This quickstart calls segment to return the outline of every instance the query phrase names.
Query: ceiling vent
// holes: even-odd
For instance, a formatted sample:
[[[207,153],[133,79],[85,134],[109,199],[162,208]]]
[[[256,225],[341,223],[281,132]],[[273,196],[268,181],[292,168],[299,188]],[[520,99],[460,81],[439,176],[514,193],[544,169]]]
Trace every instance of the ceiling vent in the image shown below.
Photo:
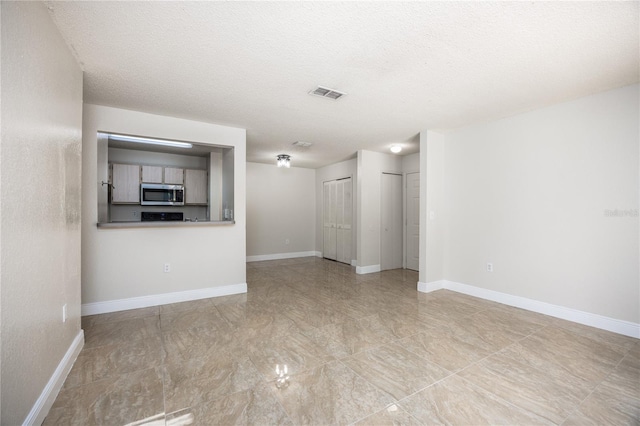
[[[338,91],[334,89],[327,88],[322,86],[318,86],[317,88],[307,93],[313,95],[318,96],[334,100],[337,100],[346,95],[346,93]]]
[[[292,145],[301,148],[307,148],[311,146],[313,142],[297,141],[292,144]]]

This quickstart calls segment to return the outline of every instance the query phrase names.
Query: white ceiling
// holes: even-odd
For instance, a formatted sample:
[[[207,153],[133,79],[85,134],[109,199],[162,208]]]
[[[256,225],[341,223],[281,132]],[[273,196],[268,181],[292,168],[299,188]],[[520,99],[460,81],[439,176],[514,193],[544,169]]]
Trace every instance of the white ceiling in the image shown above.
[[[291,153],[293,166],[318,167],[352,157],[359,148],[385,152],[393,142],[405,146],[404,154],[418,151],[417,133],[425,129],[447,130],[506,116],[639,81],[639,2],[247,2],[55,2],[46,3],[57,25],[85,72],[84,97],[86,102],[247,128],[247,161],[274,163],[276,154]],[[306,94],[318,84],[349,93],[337,102]],[[313,147],[301,151],[290,145],[297,140],[313,142]]]

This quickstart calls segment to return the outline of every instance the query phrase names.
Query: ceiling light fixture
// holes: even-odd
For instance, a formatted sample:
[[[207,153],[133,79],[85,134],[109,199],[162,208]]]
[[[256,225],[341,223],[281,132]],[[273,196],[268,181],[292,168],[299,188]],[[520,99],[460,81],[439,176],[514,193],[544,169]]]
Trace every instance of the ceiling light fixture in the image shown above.
[[[395,144],[390,147],[390,151],[395,154],[400,153],[402,150],[402,146]]]
[[[167,146],[182,148],[191,148],[194,146],[190,143],[182,142],[147,138],[131,136],[115,134],[109,134],[109,139],[118,141],[138,143]]]
[[[277,156],[277,167],[283,167],[290,168],[290,161],[291,157],[285,154],[281,154]]]

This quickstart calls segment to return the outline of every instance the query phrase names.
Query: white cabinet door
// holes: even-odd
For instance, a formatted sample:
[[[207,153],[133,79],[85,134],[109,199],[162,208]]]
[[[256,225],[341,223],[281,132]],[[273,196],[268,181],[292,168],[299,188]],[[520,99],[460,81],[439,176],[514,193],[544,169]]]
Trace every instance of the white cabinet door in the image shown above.
[[[142,183],[163,183],[163,168],[160,166],[156,166],[142,165]]]
[[[206,205],[208,202],[208,174],[206,170],[185,169],[185,204],[202,204]]]
[[[164,184],[176,184],[180,185],[184,184],[184,169],[182,168],[164,167]]]
[[[111,203],[140,203],[140,165],[136,165],[116,164],[115,162],[112,166],[112,184]]]

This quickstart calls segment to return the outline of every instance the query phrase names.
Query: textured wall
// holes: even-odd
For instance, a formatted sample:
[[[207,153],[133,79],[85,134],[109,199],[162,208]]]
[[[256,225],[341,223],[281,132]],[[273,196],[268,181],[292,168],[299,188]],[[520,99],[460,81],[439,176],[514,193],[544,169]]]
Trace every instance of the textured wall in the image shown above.
[[[315,174],[315,170],[295,167],[287,169],[265,164],[247,163],[247,256],[311,251],[315,251]],[[285,239],[289,239],[289,244],[285,244]]]
[[[402,173],[402,157],[365,150],[360,150],[358,154],[357,185],[357,200],[358,222],[357,232],[358,262],[357,267],[372,267],[380,265],[381,243],[381,181],[383,172],[396,173]]]
[[[447,210],[447,229],[445,239],[445,279],[632,322],[640,323],[639,242],[639,85],[633,85],[501,120],[467,128],[445,135],[445,195]],[[484,269],[487,262],[493,262],[494,272],[489,273]],[[607,215],[607,211],[617,211],[620,215]]]
[[[13,425],[22,423],[80,330],[80,205],[82,98],[82,73],[51,20],[43,3],[21,2],[2,2],[2,75],[1,214],[1,249],[2,399],[2,424]],[[69,319],[62,323],[62,308],[66,303]]]
[[[245,283],[246,279],[245,190],[245,130],[207,123],[114,108],[85,104],[83,122],[83,212],[82,303],[91,303]],[[117,229],[97,229],[97,197],[101,179],[98,175],[97,133],[103,131],[189,141],[205,144],[234,147],[235,176],[234,181],[235,225],[226,226]],[[164,262],[171,263],[171,273],[163,273]]]

